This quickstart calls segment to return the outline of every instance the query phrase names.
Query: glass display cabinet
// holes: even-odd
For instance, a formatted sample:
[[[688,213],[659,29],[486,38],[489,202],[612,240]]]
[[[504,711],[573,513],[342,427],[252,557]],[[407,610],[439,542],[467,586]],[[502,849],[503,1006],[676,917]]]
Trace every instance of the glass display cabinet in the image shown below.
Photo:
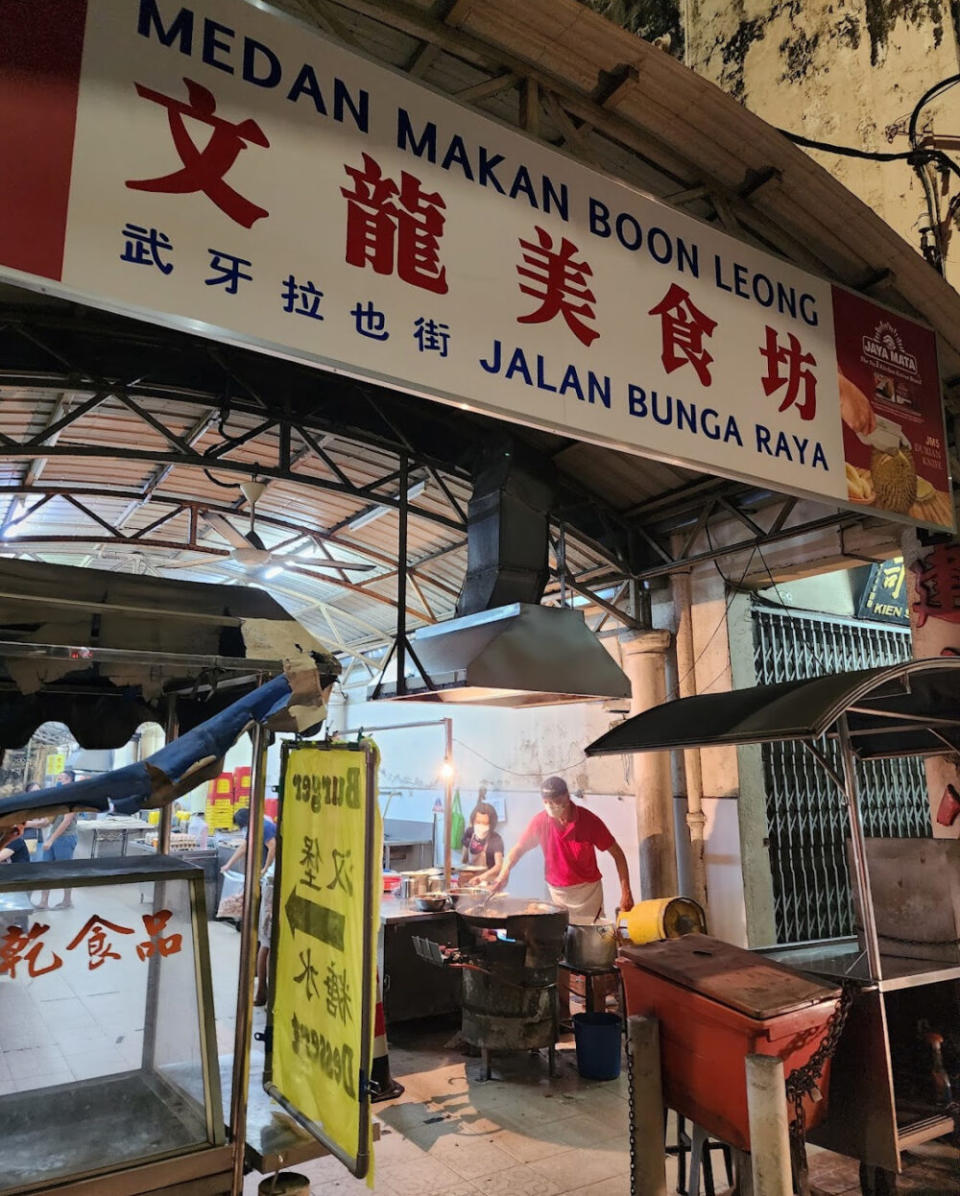
[[[162,1186],[178,1193],[230,1191],[231,1150],[225,1143],[215,1032],[202,870],[173,857],[113,858],[0,868],[0,1123],[3,1127],[0,1174],[1,1196],[41,1192],[145,1192]]]

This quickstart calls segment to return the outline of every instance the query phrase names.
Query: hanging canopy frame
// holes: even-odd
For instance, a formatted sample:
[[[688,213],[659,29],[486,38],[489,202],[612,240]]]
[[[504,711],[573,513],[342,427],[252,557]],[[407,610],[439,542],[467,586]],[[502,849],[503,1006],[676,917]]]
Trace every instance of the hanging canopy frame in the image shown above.
[[[935,967],[921,961],[884,959],[881,955],[868,869],[856,764],[860,761],[905,757],[960,756],[960,658],[944,657],[906,661],[900,664],[673,700],[641,713],[616,726],[585,748],[587,757],[627,753],[695,749],[791,741],[801,743],[843,793],[850,826],[853,879],[863,926],[864,950],[851,959],[849,953],[819,954],[813,971],[827,970],[884,988],[929,982],[959,968]],[[834,769],[822,747],[830,739],[839,745],[842,775]]]

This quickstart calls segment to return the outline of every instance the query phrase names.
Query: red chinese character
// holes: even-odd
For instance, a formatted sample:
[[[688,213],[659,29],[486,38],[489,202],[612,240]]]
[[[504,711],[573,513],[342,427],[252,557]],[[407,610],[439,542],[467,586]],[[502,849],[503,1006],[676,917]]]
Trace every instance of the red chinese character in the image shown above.
[[[269,142],[258,124],[251,118],[236,124],[215,115],[216,101],[212,93],[200,84],[184,77],[190,102],[171,98],[137,83],[136,89],[139,95],[166,108],[174,144],[184,167],[160,178],[126,182],[127,187],[143,191],[181,194],[203,192],[229,217],[249,229],[257,219],[268,215],[268,211],[242,196],[225,181],[224,177],[249,142],[268,149]],[[213,130],[204,147],[200,150],[192,139],[185,123],[186,116],[208,126]]]
[[[911,605],[916,613],[917,627],[923,627],[928,618],[932,617],[951,622],[960,622],[960,546],[952,544],[938,545],[925,557],[918,560],[912,567],[917,576],[917,587],[920,598]]]
[[[388,275],[395,271],[402,281],[434,293],[445,294],[448,290],[445,268],[439,263],[439,241],[445,225],[445,203],[440,193],[424,193],[419,179],[403,171],[399,188],[393,179],[383,176],[380,165],[368,154],[362,153],[363,168],[343,167],[353,181],[353,190],[342,186],[341,193],[347,200],[346,262],[361,268],[370,264],[376,273]]]
[[[134,930],[113,923],[93,914],[67,946],[67,950],[74,950],[88,934],[87,949],[89,959],[88,969],[93,970],[102,965],[108,958],[121,959],[120,954],[111,950],[112,944],[108,941],[104,928],[119,934],[132,934]]]
[[[564,237],[558,250],[554,248],[553,239],[543,228],[535,226],[539,244],[520,239],[523,265],[517,266],[517,273],[532,283],[520,283],[520,291],[541,301],[541,305],[536,311],[516,319],[521,323],[537,323],[550,321],[559,314],[563,316],[569,328],[581,343],[589,347],[599,332],[585,324],[580,316],[595,320],[595,313],[591,305],[597,301],[587,282],[593,271],[586,261],[573,261],[579,247]]]
[[[0,976],[8,975],[15,980],[17,965],[27,960],[28,974],[33,979],[62,967],[63,960],[53,951],[53,962],[45,967],[38,966],[38,957],[43,947],[42,936],[49,930],[49,926],[38,923],[34,923],[26,934],[20,927],[9,927],[0,941]]]
[[[659,316],[661,320],[662,346],[661,359],[666,372],[671,373],[688,362],[692,364],[702,385],[709,386],[712,382],[709,366],[715,360],[703,344],[704,337],[711,337],[718,323],[698,309],[692,301],[688,292],[677,284],[672,284],[665,297],[647,313]]]
[[[816,413],[816,376],[806,367],[816,365],[816,359],[810,354],[802,353],[800,342],[792,333],[788,334],[788,347],[780,348],[776,331],[769,326],[765,326],[766,345],[758,350],[767,363],[767,374],[762,380],[764,392],[767,396],[786,385],[786,391],[778,409],[781,413],[796,402],[802,421],[812,420]],[[803,400],[797,404],[801,383],[803,384]],[[788,371],[783,375],[780,370],[784,365]]]
[[[143,915],[143,921],[146,932],[149,937],[148,941],[137,944],[137,954],[142,961],[157,954],[163,957],[177,953],[181,950],[182,942],[182,935],[178,933],[163,938],[163,932],[172,914],[170,910],[162,910],[153,915]]]

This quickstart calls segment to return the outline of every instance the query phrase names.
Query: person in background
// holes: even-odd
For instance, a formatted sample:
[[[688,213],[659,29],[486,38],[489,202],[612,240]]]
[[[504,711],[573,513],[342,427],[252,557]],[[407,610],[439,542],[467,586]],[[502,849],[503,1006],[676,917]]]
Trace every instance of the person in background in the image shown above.
[[[75,828],[76,816],[75,811],[58,815],[51,820],[39,820],[40,824],[49,828],[44,838],[42,861],[47,862],[72,860],[77,846],[77,836]],[[57,787],[70,784],[75,780],[75,772],[71,769],[65,769],[59,775],[56,782]],[[64,888],[62,901],[53,906],[54,909],[72,909],[72,889]],[[43,891],[39,902],[34,906],[38,910],[48,909],[49,891]]]
[[[264,852],[261,869],[261,877],[265,876],[273,862],[276,850],[276,823],[270,818],[264,815],[263,844]],[[220,870],[224,873],[231,870],[239,859],[244,855],[246,848],[246,839],[249,832],[249,810],[246,806],[236,810],[233,817],[234,826],[244,831],[244,842],[237,847],[233,854]]]
[[[254,999],[254,1005],[263,1006],[267,1002],[267,978],[272,920],[273,890],[273,868],[276,850],[276,823],[270,818],[264,815],[264,852],[260,874],[261,890],[260,922],[258,928],[257,984]],[[235,811],[233,819],[235,826],[245,831],[245,842],[239,845],[221,871],[228,872],[246,851],[246,839],[249,833],[249,808],[243,807]]]
[[[15,863],[30,863],[30,853],[22,834],[23,827],[15,828],[19,833],[13,838],[8,840],[6,844],[0,850],[0,864]]]
[[[498,875],[504,854],[504,846],[502,838],[495,830],[498,818],[495,808],[487,802],[479,800],[470,817],[470,822],[465,831],[462,842],[462,864],[483,865],[486,870],[475,878],[475,884],[483,884]]]
[[[604,822],[591,811],[572,802],[566,782],[559,776],[545,778],[540,788],[544,809],[531,820],[518,842],[509,852],[503,862],[493,890],[500,891],[505,887],[511,870],[519,858],[539,845],[543,851],[547,884],[552,902],[569,910],[571,923],[592,923],[603,915],[602,882],[596,856],[597,848],[613,856],[621,886],[620,908],[630,910],[634,904],[625,854]]]
[[[38,859],[42,835],[41,827],[46,824],[46,819],[34,819],[25,822],[23,837],[28,840],[33,840],[37,842]],[[24,792],[28,793],[39,790],[43,787],[37,782],[33,781],[26,785]]]
[[[204,810],[193,812],[188,822],[187,833],[197,839],[197,848],[202,850],[208,848],[209,828],[206,822]]]

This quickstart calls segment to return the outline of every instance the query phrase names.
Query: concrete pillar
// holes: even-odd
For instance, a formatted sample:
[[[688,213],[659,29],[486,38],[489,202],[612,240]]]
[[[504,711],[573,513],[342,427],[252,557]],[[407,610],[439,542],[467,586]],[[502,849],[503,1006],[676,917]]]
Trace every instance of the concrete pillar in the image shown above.
[[[628,1058],[634,1098],[630,1130],[635,1162],[631,1196],[667,1196],[664,1137],[664,1115],[658,1019],[632,1015],[627,1022]]]
[[[747,1055],[745,1062],[753,1189],[756,1196],[792,1196],[794,1190],[791,1175],[789,1135],[783,1061],[773,1056]]]
[[[635,754],[632,758],[639,855],[641,900],[676,895],[678,885],[669,753],[665,752]],[[632,691],[630,710],[631,717],[662,703],[666,698],[666,655],[671,643],[670,631],[649,630],[637,633],[621,641],[622,668],[630,679]]]

